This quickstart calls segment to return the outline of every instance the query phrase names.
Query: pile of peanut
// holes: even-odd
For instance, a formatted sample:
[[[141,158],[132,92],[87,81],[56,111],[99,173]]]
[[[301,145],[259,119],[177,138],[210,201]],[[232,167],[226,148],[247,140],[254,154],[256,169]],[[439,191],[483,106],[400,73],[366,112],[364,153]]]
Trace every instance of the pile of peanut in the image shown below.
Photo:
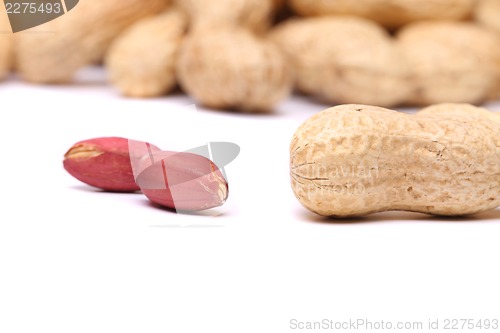
[[[209,108],[238,110],[248,112],[268,112],[295,91],[329,104],[358,103],[390,107],[405,105],[426,105],[444,102],[479,104],[500,97],[500,0],[219,0],[215,1],[201,0],[84,0],[64,16],[24,32],[0,34],[0,80],[14,70],[24,81],[43,84],[71,82],[76,71],[88,65],[104,63],[110,82],[123,96],[147,98],[168,95],[178,86],[199,103]],[[8,19],[4,8],[0,6],[0,32],[9,31]]]

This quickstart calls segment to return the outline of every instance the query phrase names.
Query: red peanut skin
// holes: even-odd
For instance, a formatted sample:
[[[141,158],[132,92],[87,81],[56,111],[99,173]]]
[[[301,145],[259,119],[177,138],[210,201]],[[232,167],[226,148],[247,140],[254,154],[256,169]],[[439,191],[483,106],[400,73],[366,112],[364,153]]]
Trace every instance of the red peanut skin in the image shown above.
[[[153,153],[149,161],[143,161],[146,165],[141,166],[141,171],[136,180],[142,191],[150,201],[162,206],[180,211],[200,211],[220,206],[227,200],[228,194],[228,184],[218,167],[210,160],[202,156],[190,153],[159,152]]]
[[[130,160],[128,139],[117,137],[102,137],[79,142],[72,146],[65,155],[63,165],[67,172],[77,179],[87,184],[106,191],[119,192],[134,192],[140,189],[135,181]],[[157,147],[150,145],[152,151],[160,151]],[[79,155],[78,152],[83,152],[85,153]],[[85,152],[89,152],[87,156]]]

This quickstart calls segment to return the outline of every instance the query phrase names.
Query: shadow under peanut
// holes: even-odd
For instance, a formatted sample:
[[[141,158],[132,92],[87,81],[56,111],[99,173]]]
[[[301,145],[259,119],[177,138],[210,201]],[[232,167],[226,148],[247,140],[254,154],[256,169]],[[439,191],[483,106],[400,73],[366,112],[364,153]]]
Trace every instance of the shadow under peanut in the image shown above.
[[[110,191],[101,189],[86,185],[71,185],[73,186],[68,186],[68,188],[79,191],[93,193],[114,194],[120,195],[133,194],[142,194],[140,191],[128,192]]]
[[[485,222],[500,223],[500,210],[498,209],[485,212],[473,215],[465,216],[438,216],[412,212],[398,211],[390,211],[373,214],[361,217],[343,218],[333,218],[320,216],[306,210],[306,209],[299,207],[297,214],[301,221],[322,224],[340,225],[351,224],[380,223],[395,221],[414,221],[424,223],[468,223]]]
[[[116,194],[117,196],[134,195],[139,195],[136,204],[140,206],[145,207],[156,210],[163,211],[166,213],[175,214],[205,217],[227,217],[231,215],[228,211],[223,211],[219,208],[215,208],[207,210],[201,211],[197,211],[177,210],[162,206],[154,203],[143,197],[142,192],[138,191],[132,192],[116,192],[108,191],[93,187],[85,185],[74,185],[68,187],[74,190],[91,193],[112,194]]]
[[[142,206],[172,214],[179,215],[199,216],[202,217],[214,217],[212,218],[221,217],[228,217],[228,212],[220,210],[216,208],[207,210],[199,211],[178,210],[162,206],[158,204],[152,202],[146,199],[142,200],[138,200],[138,204]]]

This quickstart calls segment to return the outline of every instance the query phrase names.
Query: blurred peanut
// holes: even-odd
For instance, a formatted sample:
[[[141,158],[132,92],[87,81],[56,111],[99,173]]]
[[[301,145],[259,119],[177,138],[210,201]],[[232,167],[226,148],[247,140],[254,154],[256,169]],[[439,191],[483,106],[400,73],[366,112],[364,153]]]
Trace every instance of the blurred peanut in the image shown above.
[[[177,65],[178,78],[182,88],[197,101],[210,108],[225,109],[231,108],[249,112],[270,112],[275,105],[288,96],[291,90],[292,80],[291,72],[285,57],[276,45],[269,41],[256,36],[242,28],[235,27],[231,29],[222,29],[198,30],[187,36],[182,45]]]
[[[491,112],[487,109],[474,106],[467,104],[444,103],[430,106],[423,109],[418,112],[419,115],[437,115],[451,117],[449,118],[466,117],[476,119],[488,119],[495,122],[500,123],[500,112]],[[500,132],[496,134],[500,136]]]
[[[0,80],[4,79],[7,75],[11,69],[12,65],[14,48],[13,47],[13,35],[6,12],[4,11],[3,2],[0,5]]]
[[[186,16],[179,10],[169,10],[159,15],[147,18],[137,22],[117,38],[110,48],[106,58],[106,65],[111,82],[123,95],[133,97],[152,97],[164,95],[173,89],[176,84],[175,68],[178,52],[188,24]]]
[[[500,0],[479,0],[475,10],[474,17],[477,22],[482,25],[500,34]]]
[[[70,81],[77,70],[87,65],[100,61],[103,57],[112,40],[126,28],[135,22],[147,16],[156,14],[167,7],[171,0],[105,0],[86,0],[80,2],[74,9],[59,18],[34,28],[15,34],[16,54],[16,68],[20,75],[27,81],[39,83],[64,83]]]
[[[296,73],[296,85],[299,90],[317,97],[328,103],[362,103],[386,106],[396,105],[402,103],[410,96],[413,88],[408,67],[388,33],[375,23],[364,19],[351,17],[325,17],[290,20],[276,27],[271,34],[273,40],[277,42],[288,56]]]
[[[274,10],[280,6],[279,0],[218,0],[214,1],[200,0],[175,0],[189,15],[191,22],[191,27],[193,30],[202,29],[218,28],[222,27],[231,30],[231,27],[241,27],[249,29],[254,32],[261,33],[267,31],[271,25],[271,21]]]
[[[409,25],[402,29],[397,36],[398,44],[412,71],[412,79],[416,87],[415,93],[409,101],[411,104],[426,105],[445,102],[479,104],[495,95],[500,85],[500,40],[494,33],[472,23],[444,21],[440,22],[422,22]]]
[[[399,27],[412,22],[427,20],[460,20],[468,18],[472,13],[476,0],[366,0],[289,0],[291,5],[297,13],[307,16],[346,15],[362,17],[369,19],[391,28]]]

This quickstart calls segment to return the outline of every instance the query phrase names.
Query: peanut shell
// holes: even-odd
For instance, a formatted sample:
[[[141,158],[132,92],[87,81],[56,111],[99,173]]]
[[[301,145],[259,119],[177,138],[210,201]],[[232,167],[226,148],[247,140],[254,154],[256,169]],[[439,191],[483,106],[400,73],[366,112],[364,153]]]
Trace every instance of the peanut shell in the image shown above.
[[[290,171],[292,187],[296,197],[304,207],[320,215],[338,217],[360,216],[388,210],[401,210],[440,215],[469,215],[493,209],[500,206],[500,124],[485,118],[466,119],[459,116],[455,119],[447,115],[434,115],[426,113],[411,115],[377,107],[362,105],[341,105],[316,114],[299,127],[292,140],[290,148]]]
[[[414,95],[409,99],[410,104],[425,105],[440,103],[461,103],[480,104],[494,96],[499,88],[500,76],[500,40],[494,33],[472,23],[456,22],[423,22],[410,25],[402,29],[397,36],[398,44],[412,71],[413,80],[416,87]]]
[[[477,22],[482,25],[500,34],[500,1],[496,0],[479,0],[474,13],[474,17]]]
[[[376,24],[365,19],[350,17],[320,17],[286,21],[274,29],[271,34],[272,39],[284,50],[293,66],[296,76],[296,87],[301,91],[319,98],[328,103],[362,103],[386,106],[390,106],[399,104],[406,100],[412,93],[413,87],[410,77],[410,72],[405,60],[386,31]]]
[[[413,22],[427,20],[460,20],[465,19],[471,16],[476,0],[354,0],[290,0],[291,5],[297,13],[307,16],[330,15],[349,15],[361,17],[372,20],[390,28],[400,27]]]
[[[197,31],[187,36],[181,47],[177,64],[177,74],[181,87],[197,101],[205,106],[216,109],[235,109],[247,112],[271,112],[273,107],[289,95],[292,83],[292,76],[286,59],[277,46],[267,40],[260,38],[241,28],[229,29],[216,29],[205,31]]]
[[[168,10],[162,14],[141,20],[134,24],[114,41],[106,57],[106,65],[111,82],[123,95],[131,97],[154,97],[163,95],[171,91],[176,86],[175,66],[179,48],[187,26],[187,19],[183,12],[176,10]]]
[[[37,83],[66,83],[72,80],[74,73],[84,66],[98,62],[102,59],[112,40],[126,28],[135,22],[147,16],[156,14],[167,7],[171,0],[105,0],[86,0],[80,2],[75,8],[66,14],[54,20],[40,26],[15,34],[16,54],[16,69],[25,80]]]
[[[442,103],[444,104],[439,104],[430,106],[423,109],[418,112],[419,115],[437,115],[445,117],[455,118],[460,117],[466,117],[476,119],[488,119],[495,122],[500,123],[500,112],[491,112],[485,108],[482,108],[466,104]]]
[[[262,33],[268,30],[271,25],[271,20],[273,12],[279,5],[279,0],[219,0],[215,1],[199,0],[176,0],[177,4],[188,13],[191,21],[191,26],[192,30],[209,30],[212,28],[222,28],[231,29],[231,27],[243,27],[257,33]]]
[[[0,6],[0,80],[4,79],[10,71],[12,66],[14,48],[13,47],[13,36],[6,12],[2,10],[4,9],[3,2]]]

